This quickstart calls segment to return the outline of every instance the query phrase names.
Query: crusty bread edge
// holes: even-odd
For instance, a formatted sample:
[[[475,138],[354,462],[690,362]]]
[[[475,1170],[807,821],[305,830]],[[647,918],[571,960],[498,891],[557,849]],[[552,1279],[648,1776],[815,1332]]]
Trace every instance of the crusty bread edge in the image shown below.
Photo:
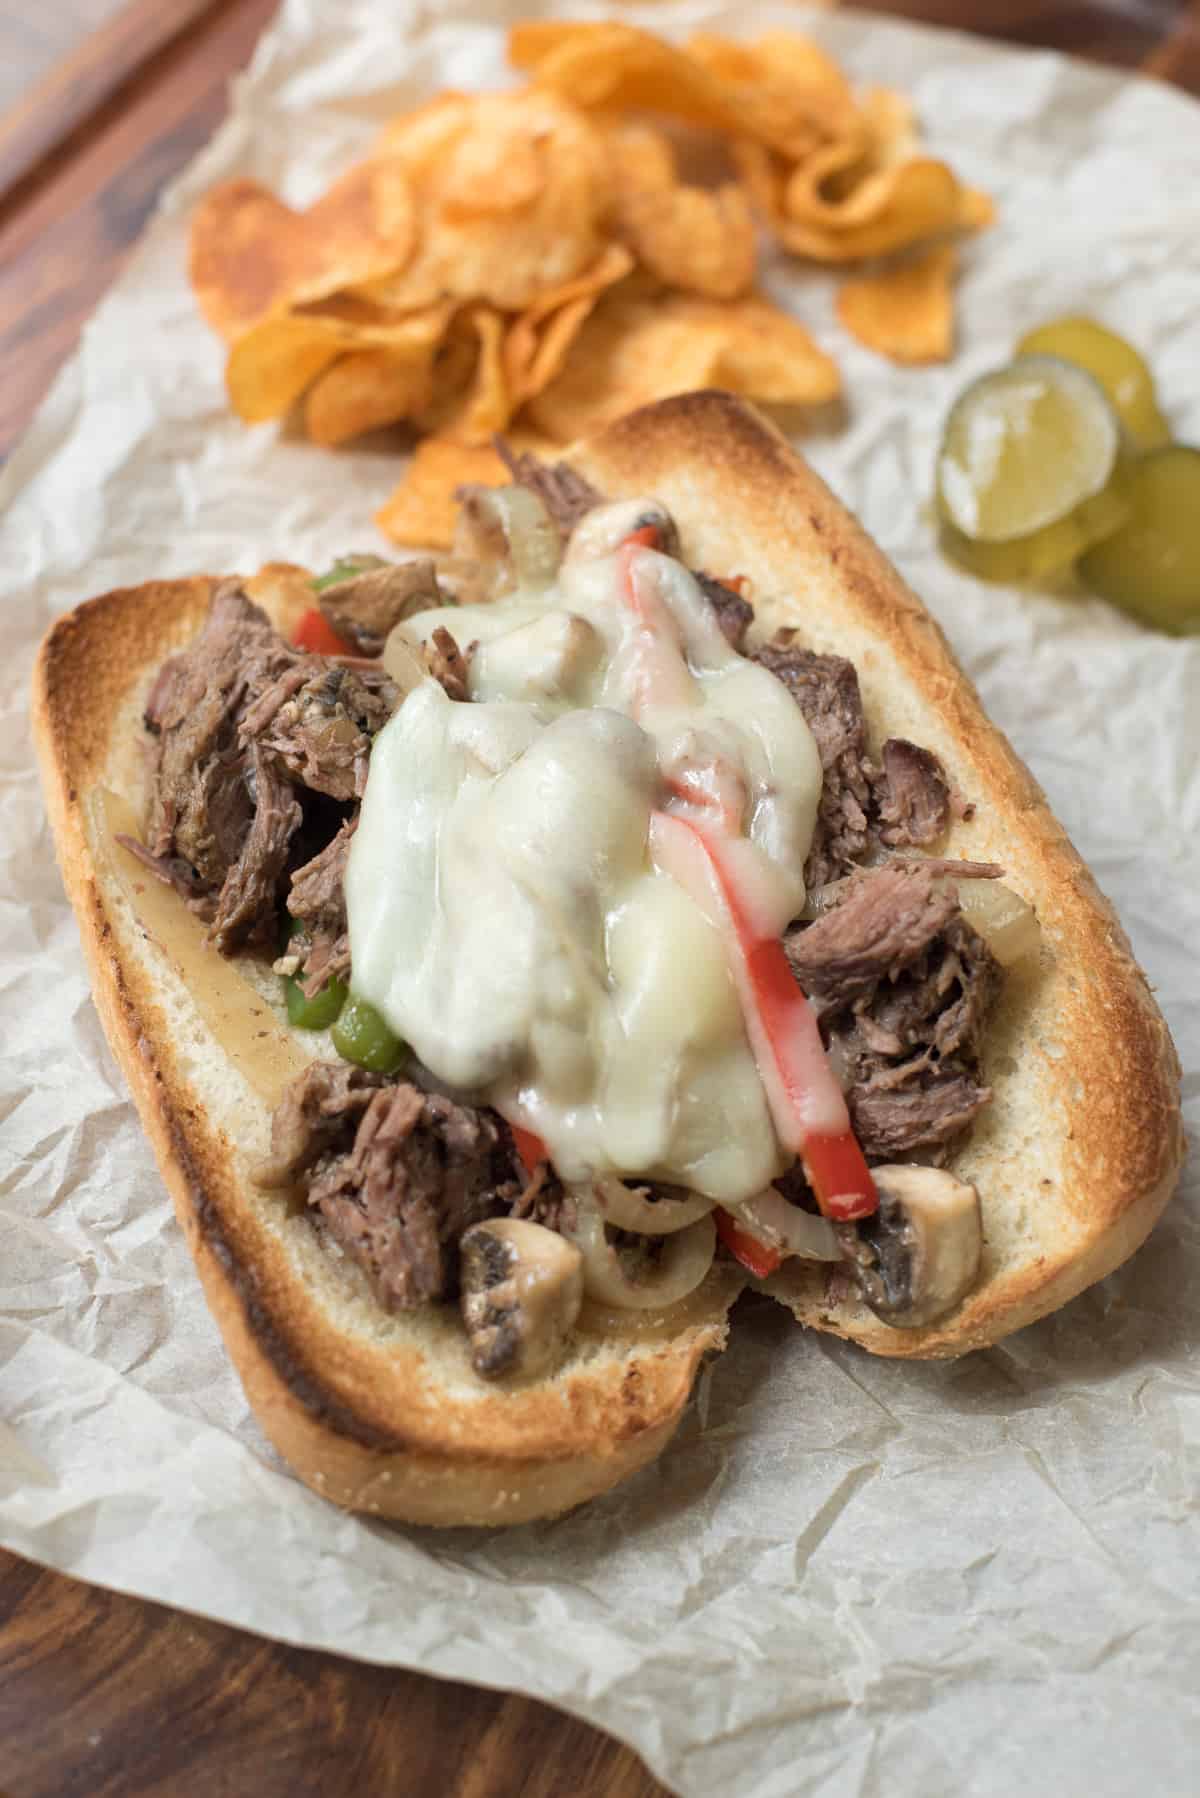
[[[1039,785],[986,712],[937,623],[865,532],[815,472],[756,410],[726,393],[707,391],[678,396],[626,416],[569,457],[603,492],[658,492],[671,504],[674,488],[695,478],[698,461],[713,504],[705,510],[703,537],[713,570],[740,568],[747,537],[768,545],[774,573],[802,581],[804,555],[836,571],[842,616],[868,629],[892,665],[905,669],[931,710],[945,718],[971,770],[973,792],[1011,821],[1052,900],[1057,922],[1069,939],[1080,978],[1061,1019],[1061,1039],[1072,1047],[1056,1078],[1073,1176],[1066,1199],[1087,1213],[1057,1259],[1049,1254],[1008,1279],[983,1282],[954,1313],[923,1329],[900,1330],[883,1323],[855,1297],[831,1298],[825,1273],[811,1264],[789,1262],[766,1288],[792,1308],[800,1321],[892,1356],[951,1357],[988,1344],[1057,1308],[1122,1263],[1142,1243],[1175,1189],[1184,1153],[1179,1063],[1169,1032],[1115,913],[1053,814]],[[678,506],[687,554],[689,518]]]
[[[405,1387],[420,1381],[420,1355],[400,1354],[388,1365],[378,1352],[342,1342],[320,1324],[280,1250],[253,1246],[239,1229],[238,1196],[221,1130],[203,1113],[179,1068],[149,974],[120,951],[88,841],[85,807],[89,790],[104,777],[112,721],[131,682],[158,664],[172,643],[198,629],[216,581],[203,577],[115,591],[88,602],[57,622],[41,646],[33,678],[32,724],[61,872],[77,918],[98,1012],[128,1083],[202,1281],[205,1296],[262,1429],[294,1471],[319,1494],[344,1507],[406,1522],[436,1526],[508,1524],[557,1515],[603,1492],[658,1456],[675,1431],[702,1358],[726,1343],[728,1310],[744,1283],[727,1269],[714,1269],[703,1303],[680,1334],[666,1341],[616,1341],[605,1359],[570,1370],[564,1392],[487,1390],[465,1418],[448,1396],[433,1392],[421,1410],[406,1415]]]

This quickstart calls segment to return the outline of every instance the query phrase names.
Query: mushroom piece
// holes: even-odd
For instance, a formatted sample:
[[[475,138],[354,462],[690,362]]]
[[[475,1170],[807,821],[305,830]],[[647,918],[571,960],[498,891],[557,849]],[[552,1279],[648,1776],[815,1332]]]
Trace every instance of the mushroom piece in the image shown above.
[[[319,607],[334,631],[364,656],[378,657],[390,632],[401,620],[446,603],[446,596],[439,587],[433,561],[427,557],[404,562],[360,568],[319,592]]]
[[[553,1231],[530,1221],[508,1217],[482,1222],[465,1232],[460,1243],[461,1312],[471,1343],[473,1367],[484,1378],[512,1375],[530,1376],[545,1373],[561,1358],[566,1339],[578,1316],[583,1298],[582,1258],[578,1247]]]
[[[982,1249],[980,1208],[977,1189],[941,1169],[920,1165],[875,1166],[871,1171],[879,1194],[879,1212],[843,1234],[844,1249],[867,1304],[880,1318],[898,1328],[918,1328],[943,1315],[959,1302],[977,1281]]]

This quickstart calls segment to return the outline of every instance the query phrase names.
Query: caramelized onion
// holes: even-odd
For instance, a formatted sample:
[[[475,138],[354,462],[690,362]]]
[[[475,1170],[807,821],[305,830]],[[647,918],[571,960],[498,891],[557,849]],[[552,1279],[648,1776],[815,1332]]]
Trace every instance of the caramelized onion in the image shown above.
[[[712,1212],[714,1201],[694,1192],[678,1189],[681,1196],[652,1199],[614,1176],[601,1176],[578,1195],[585,1198],[589,1191],[605,1220],[612,1227],[649,1236],[665,1236],[682,1230]]]
[[[663,1241],[662,1253],[647,1277],[640,1277],[628,1268],[615,1245],[609,1240],[604,1218],[592,1202],[576,1200],[576,1218],[569,1234],[582,1252],[584,1290],[588,1298],[623,1309],[646,1310],[669,1306],[686,1297],[704,1280],[714,1259],[716,1236],[711,1214],[702,1218]]]
[[[402,622],[394,626],[386,639],[382,654],[383,667],[397,687],[400,695],[399,705],[429,673],[427,667]]]
[[[129,803],[109,790],[98,786],[90,793],[85,811],[93,858],[125,896],[140,927],[173,966],[187,988],[193,1006],[231,1064],[269,1108],[276,1106],[285,1086],[305,1069],[311,1058],[295,1042],[260,993],[208,941],[205,927],[173,889],[159,881],[134,855],[115,840],[119,833],[141,838],[140,823]]]
[[[742,1203],[725,1207],[740,1225],[764,1245],[787,1256],[826,1261],[838,1261],[842,1256],[836,1229],[830,1220],[807,1212],[792,1204],[773,1186]]]
[[[956,885],[963,914],[984,939],[1001,966],[1008,967],[1039,952],[1042,932],[1033,908],[1011,888],[997,880],[971,880],[945,883]]]

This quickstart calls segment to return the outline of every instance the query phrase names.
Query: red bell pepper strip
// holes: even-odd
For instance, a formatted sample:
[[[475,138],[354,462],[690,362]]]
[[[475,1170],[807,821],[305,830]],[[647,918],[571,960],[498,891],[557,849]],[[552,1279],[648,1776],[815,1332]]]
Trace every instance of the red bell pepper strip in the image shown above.
[[[750,1042],[780,1142],[801,1157],[823,1215],[841,1222],[874,1214],[878,1207],[878,1195],[851,1127],[843,1096],[830,1068],[813,1013],[789,966],[780,940],[757,929],[735,881],[727,846],[683,817],[658,812],[651,819],[651,852],[659,866],[672,875],[711,916],[715,897],[725,917],[719,919]]]
[[[718,1206],[713,1214],[717,1235],[721,1241],[744,1267],[758,1278],[765,1279],[779,1267],[783,1259],[782,1252],[763,1243],[756,1237],[739,1226],[731,1214]]]
[[[303,613],[297,626],[293,640],[297,646],[310,652],[333,656],[353,656],[355,652],[352,646],[339,637],[323,614],[315,607]]]
[[[543,1140],[535,1133],[515,1123],[510,1123],[509,1126],[518,1155],[528,1175],[532,1176],[538,1166],[549,1161],[549,1153]]]

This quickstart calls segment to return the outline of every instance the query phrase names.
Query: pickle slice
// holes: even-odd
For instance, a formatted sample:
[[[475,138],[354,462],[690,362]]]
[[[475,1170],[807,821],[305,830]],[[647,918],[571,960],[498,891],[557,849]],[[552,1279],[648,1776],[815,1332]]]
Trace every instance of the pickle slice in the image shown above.
[[[1098,494],[1082,502],[1067,515],[1026,536],[999,542],[982,542],[971,539],[946,522],[941,525],[939,544],[945,556],[983,581],[1011,584],[1050,582],[1067,571],[1081,555],[1116,532],[1130,518],[1130,506],[1126,491],[1127,473],[1120,463],[1108,485]]]
[[[1121,443],[1120,422],[1102,387],[1090,375],[1057,357],[1028,356],[976,380],[957,400],[947,419],[937,466],[937,502],[944,522],[976,543],[1002,543],[1026,538],[1064,519],[1104,489],[1113,475]]]
[[[1130,469],[1126,490],[1131,514],[1124,526],[1091,549],[1080,561],[1079,572],[1089,589],[1154,627],[1177,635],[1200,634],[1200,450],[1176,445],[1148,453]]]
[[[1089,317],[1078,315],[1057,319],[1026,333],[1017,346],[1016,355],[1047,354],[1067,361],[1089,372],[1103,386],[1133,444],[1142,451],[1159,447],[1170,442],[1170,430],[1159,409],[1153,377],[1144,359],[1127,341]]]

